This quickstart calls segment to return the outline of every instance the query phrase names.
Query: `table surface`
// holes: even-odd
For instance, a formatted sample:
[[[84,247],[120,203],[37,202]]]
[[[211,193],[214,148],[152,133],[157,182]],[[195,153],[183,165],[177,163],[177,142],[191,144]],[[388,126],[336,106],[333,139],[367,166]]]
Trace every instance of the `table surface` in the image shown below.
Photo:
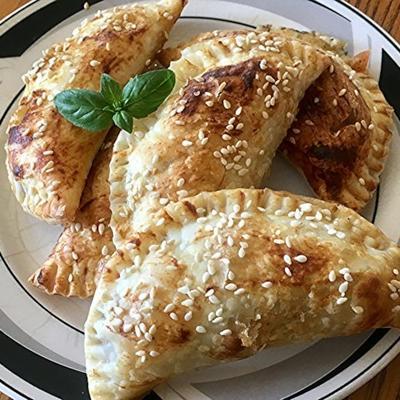
[[[347,398],[347,400],[400,400],[400,354],[396,359],[391,362],[388,367],[383,370],[373,379]],[[400,41],[400,0],[349,0],[349,2],[371,17],[392,35],[396,40]],[[28,0],[0,0],[0,19],[10,13],[17,8],[28,2]],[[0,393],[0,400],[10,400],[8,397]]]

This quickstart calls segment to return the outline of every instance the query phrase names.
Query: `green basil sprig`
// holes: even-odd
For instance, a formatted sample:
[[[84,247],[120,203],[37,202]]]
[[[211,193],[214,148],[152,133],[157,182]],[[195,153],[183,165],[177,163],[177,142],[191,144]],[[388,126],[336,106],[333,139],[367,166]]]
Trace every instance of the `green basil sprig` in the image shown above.
[[[147,72],[130,79],[122,90],[119,84],[107,74],[102,74],[99,92],[83,89],[68,89],[57,94],[54,99],[55,105],[58,111],[63,117],[76,126],[92,132],[107,130],[113,123],[131,134],[133,126],[133,119],[143,118],[156,110],[171,92],[175,84],[175,74],[169,68]]]

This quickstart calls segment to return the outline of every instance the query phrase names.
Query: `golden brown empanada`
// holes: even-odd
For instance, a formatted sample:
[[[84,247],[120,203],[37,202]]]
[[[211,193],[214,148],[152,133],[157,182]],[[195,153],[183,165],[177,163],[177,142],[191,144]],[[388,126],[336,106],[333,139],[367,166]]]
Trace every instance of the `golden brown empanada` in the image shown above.
[[[161,48],[180,13],[184,4],[184,0],[163,0],[152,4],[136,3],[98,12],[93,18],[84,21],[65,42],[52,46],[34,66],[24,79],[26,86],[23,96],[16,111],[10,121],[8,141],[6,146],[8,175],[13,191],[25,211],[51,223],[66,223],[74,220],[87,175],[93,160],[107,132],[90,133],[72,125],[59,114],[53,104],[53,98],[59,92],[68,88],[98,89],[101,73],[108,73],[122,85],[134,74],[140,73],[148,60],[153,58],[157,51]]]
[[[377,187],[388,154],[393,126],[392,109],[387,103],[375,80],[364,73],[353,70],[338,57],[334,57],[332,64],[309,89],[301,103],[297,117],[281,147],[284,153],[304,174],[316,194],[323,199],[336,201],[356,210],[361,210],[371,198]]]
[[[109,188],[108,175],[113,143],[121,130],[115,127],[109,131],[105,142],[101,147],[95,158],[86,182],[86,186],[82,195],[81,204],[74,223],[68,225],[60,236],[49,257],[46,261],[29,279],[32,284],[50,294],[55,295],[88,297],[93,295],[96,285],[99,262],[113,252],[112,232],[109,226],[111,213],[109,206]]]
[[[86,362],[90,393],[93,400],[132,399],[139,397],[161,382],[176,374],[196,368],[247,357],[266,347],[341,335],[349,335],[373,328],[387,326],[400,328],[400,249],[379,230],[352,210],[334,203],[268,190],[238,189],[206,193],[168,205],[156,215],[145,231],[132,235],[130,239],[136,246],[126,245],[113,255],[103,271],[85,327]]]
[[[177,82],[172,94],[154,114],[136,122],[133,134],[121,133],[114,147],[114,153],[110,166],[111,202],[113,239],[117,249],[121,243],[131,240],[132,231],[143,229],[151,219],[151,215],[169,202],[202,192],[228,188],[258,186],[288,128],[292,122],[300,100],[308,87],[328,65],[329,57],[310,46],[296,40],[281,40],[278,36],[271,39],[268,32],[242,31],[225,33],[216,33],[206,41],[195,41],[181,51],[181,57],[169,66],[175,72]]]
[[[286,39],[304,41],[313,46],[322,50],[343,56],[346,56],[346,43],[338,39],[324,35],[322,35],[316,32],[298,31],[294,29],[283,27],[275,27],[271,25],[267,25],[263,26],[259,26],[255,31],[257,34],[262,33],[269,33],[270,38],[280,37]],[[221,40],[228,37],[232,37],[246,35],[255,30],[227,30],[225,31],[219,31],[200,33],[189,40],[181,43],[174,47],[168,47],[164,49],[157,55],[157,59],[165,66],[167,66],[173,61],[175,61],[180,58],[183,49],[196,43],[209,41],[209,40],[217,38]],[[251,36],[248,40],[252,40]]]

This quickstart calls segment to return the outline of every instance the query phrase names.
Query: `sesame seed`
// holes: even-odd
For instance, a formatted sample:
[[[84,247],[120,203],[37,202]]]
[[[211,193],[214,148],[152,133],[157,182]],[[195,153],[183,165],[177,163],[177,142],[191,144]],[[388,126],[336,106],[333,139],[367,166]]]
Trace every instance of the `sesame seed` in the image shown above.
[[[228,336],[232,335],[232,331],[230,329],[226,329],[220,332],[221,337],[222,336]]]
[[[289,265],[293,264],[292,263],[291,257],[289,255],[285,254],[283,257],[285,263]]]
[[[314,124],[311,120],[307,119],[306,121],[305,119],[305,124],[309,126],[314,126]]]
[[[294,259],[296,261],[300,263],[303,263],[307,262],[307,257],[304,255],[297,255],[299,256],[295,256]]]
[[[102,247],[101,254],[104,256],[108,255],[108,247],[105,245]]]
[[[232,137],[228,134],[224,134],[223,133],[222,138],[224,141],[228,141],[232,139]]]
[[[264,111],[262,112],[262,116],[264,119],[268,119],[269,117],[269,116],[268,112]]]
[[[394,313],[400,312],[400,305],[395,306],[392,310],[392,312],[396,312]]]
[[[220,301],[215,295],[211,295],[210,297],[209,295],[209,301],[213,304],[219,304],[220,302]]]
[[[176,313],[172,312],[169,314],[169,316],[172,320],[177,321],[178,319],[178,317]]]
[[[153,350],[149,352],[149,354],[151,357],[155,357],[159,356],[160,353],[154,350]]]
[[[348,298],[346,297],[341,297],[337,299],[336,304],[338,305],[345,304],[343,303],[347,302]]]
[[[235,114],[237,116],[239,116],[241,114],[242,110],[242,106],[240,106],[236,109]]]
[[[140,350],[136,352],[135,355],[139,357],[145,356],[145,354],[146,354],[144,350]]]
[[[193,300],[191,299],[187,299],[183,301],[182,300],[181,304],[186,307],[191,307],[193,304]]]
[[[344,88],[340,90],[338,94],[339,97],[344,96],[346,94],[347,90],[347,89]]]
[[[238,288],[234,293],[234,295],[240,295],[245,293],[247,291],[243,288]]]
[[[73,251],[71,253],[72,257],[76,262],[78,259],[79,258],[77,253]]]
[[[332,104],[336,107],[338,104],[338,102],[336,98],[334,98],[332,102]]]
[[[398,293],[391,293],[390,296],[390,298],[394,301],[398,300],[400,296],[399,295]]]
[[[90,8],[90,4],[87,2],[85,2],[83,6],[85,10],[88,10]]]
[[[171,303],[169,305],[168,303],[165,307],[163,311],[166,313],[168,313],[172,311],[174,309],[175,305]]]
[[[360,306],[353,306],[351,307],[353,311],[357,314],[362,314],[364,312],[364,308]]]
[[[329,68],[329,72],[332,74],[335,70],[335,68],[333,64],[331,64]]]
[[[183,146],[186,147],[192,146],[193,143],[191,141],[187,140],[183,140],[182,143]]]
[[[264,288],[268,289],[272,287],[273,285],[271,281],[264,281],[266,282],[262,282],[261,285]]]
[[[355,121],[355,127],[356,131],[359,131],[357,132],[361,131],[361,123],[357,121],[356,123]]]
[[[350,272],[349,268],[346,267],[341,269],[340,268],[339,272],[342,276],[343,275],[347,273],[351,273]]]
[[[393,274],[397,276],[398,274],[399,276],[399,270],[395,268],[394,270],[393,268]]]
[[[345,281],[350,282],[354,281],[353,280],[353,279],[350,273],[345,273],[343,277],[345,280]]]
[[[120,32],[122,29],[122,27],[118,25],[113,26],[113,29],[118,32]]]
[[[365,181],[362,177],[358,179],[360,184],[364,186],[366,183]]]
[[[287,267],[285,267],[284,270],[285,274],[289,276],[290,278],[292,275],[292,274],[291,270]]]
[[[196,325],[196,329],[195,327],[197,333],[206,333],[206,328],[204,326],[200,325],[198,325],[197,327]]]
[[[233,283],[228,283],[230,284],[225,285],[225,289],[231,291],[235,291],[237,289],[237,285]]]
[[[224,99],[223,101],[223,105],[225,109],[229,109],[231,108],[231,104],[228,100]]]
[[[144,332],[144,337],[146,341],[151,342],[153,339],[152,335],[148,332],[146,332],[145,334]]]
[[[215,103],[211,100],[207,100],[209,101],[205,101],[205,103],[208,107],[212,107],[214,104]]]
[[[368,125],[368,129],[371,130],[375,129],[374,128],[374,126],[372,123]]]
[[[341,294],[343,295],[348,289],[349,285],[348,281],[344,281],[346,282],[341,283],[338,289]]]
[[[89,64],[91,67],[95,67],[99,65],[101,63],[98,61],[93,59],[93,60],[90,61]]]
[[[212,323],[216,324],[222,322],[223,322],[223,317],[219,316],[212,320]]]
[[[274,239],[273,243],[274,242],[276,244],[280,245],[285,243],[284,240],[280,239]]]

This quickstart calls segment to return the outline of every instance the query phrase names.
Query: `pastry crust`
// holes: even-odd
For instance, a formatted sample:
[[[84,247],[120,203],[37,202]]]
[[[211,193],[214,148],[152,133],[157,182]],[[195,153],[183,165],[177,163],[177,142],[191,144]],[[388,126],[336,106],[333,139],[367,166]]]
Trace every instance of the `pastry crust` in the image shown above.
[[[242,31],[228,32],[216,33],[206,41],[195,41],[183,50],[181,58],[169,65],[176,75],[177,82],[172,94],[154,114],[137,122],[132,135],[121,133],[116,142],[110,168],[110,201],[112,213],[111,225],[115,247],[129,240],[133,231],[143,229],[151,219],[151,215],[166,203],[205,191],[213,191],[223,188],[247,187],[260,185],[262,177],[269,168],[276,151],[292,122],[300,100],[305,91],[327,66],[330,59],[317,49],[296,40],[283,40],[278,37],[271,37],[268,32]]]
[[[109,187],[108,176],[113,144],[120,131],[119,129],[114,127],[108,134],[104,143],[97,154],[87,179],[85,188],[82,195],[81,204],[74,223],[68,225],[60,236],[49,257],[46,261],[29,279],[32,284],[51,295],[74,296],[85,298],[93,295],[96,285],[98,275],[99,263],[115,250],[112,241],[112,232],[109,226],[111,214],[109,207]]]
[[[288,159],[302,171],[315,192],[320,198],[338,202],[359,211],[368,203],[376,189],[388,155],[393,128],[392,109],[386,101],[375,80],[363,72],[357,72],[338,57],[333,57],[333,63],[308,90],[300,105],[299,112],[281,148]],[[365,57],[358,57],[353,64],[356,68],[365,69]]]
[[[372,328],[389,326],[400,328],[399,270],[400,262],[400,249],[377,228],[349,208],[320,200],[270,190],[237,189],[206,193],[168,205],[156,215],[145,231],[131,237],[133,245],[127,245],[114,254],[104,269],[85,327],[85,350],[90,393],[93,400],[132,399],[141,396],[159,383],[174,375],[191,369],[247,357],[266,347],[319,339],[332,336],[355,334]]]
[[[275,27],[271,25],[258,26],[255,32],[260,33],[269,33],[270,38],[278,37],[282,37],[289,40],[296,40],[303,41],[317,48],[342,56],[346,56],[346,48],[347,44],[341,40],[314,32],[300,31],[285,27]],[[216,38],[221,39],[228,37],[233,37],[251,32],[253,30],[234,30],[230,31],[219,31],[200,33],[189,40],[181,43],[174,47],[168,47],[164,49],[157,55],[157,59],[165,66],[169,66],[170,63],[179,59],[181,55],[182,50],[196,43],[209,41]]]
[[[72,125],[59,114],[53,105],[53,98],[59,92],[68,88],[98,89],[101,73],[106,72],[119,82],[124,83],[134,74],[140,73],[144,69],[146,61],[153,58],[157,51],[161,48],[183,7],[184,0],[163,0],[158,3],[148,4],[140,3],[118,7],[97,13],[92,19],[83,21],[82,25],[73,32],[73,36],[64,42],[53,46],[45,52],[43,58],[37,61],[32,70],[23,78],[26,86],[23,96],[16,111],[10,121],[6,148],[8,176],[13,190],[24,210],[50,223],[66,223],[74,220],[87,175],[93,160],[107,132],[89,133]]]

